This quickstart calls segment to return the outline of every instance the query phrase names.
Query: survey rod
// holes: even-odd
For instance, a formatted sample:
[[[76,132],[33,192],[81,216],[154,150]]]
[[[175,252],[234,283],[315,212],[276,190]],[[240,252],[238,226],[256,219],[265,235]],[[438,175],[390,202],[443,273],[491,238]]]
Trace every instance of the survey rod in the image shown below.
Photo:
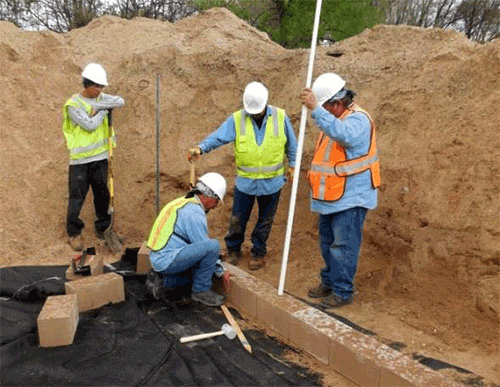
[[[302,154],[307,116],[307,108],[302,104],[302,109],[300,125],[299,138],[297,152],[297,157],[295,167],[295,171],[293,179],[286,232],[283,255],[278,290],[278,295],[282,295],[283,293],[287,267],[291,235],[293,224],[293,220],[295,209],[296,197],[301,165]],[[311,88],[314,61],[317,42],[318,29],[321,11],[322,0],[317,0],[310,54],[307,74],[306,87]]]
[[[160,211],[160,189],[159,185],[160,177],[160,106],[159,108],[160,100],[160,77],[157,72],[156,81],[156,215],[158,215]]]

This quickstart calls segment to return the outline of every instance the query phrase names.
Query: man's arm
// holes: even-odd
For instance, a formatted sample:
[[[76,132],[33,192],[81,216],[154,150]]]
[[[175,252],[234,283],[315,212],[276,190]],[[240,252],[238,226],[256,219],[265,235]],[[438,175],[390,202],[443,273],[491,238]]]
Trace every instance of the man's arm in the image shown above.
[[[85,130],[89,132],[96,130],[102,123],[105,117],[108,113],[108,110],[101,110],[96,114],[92,117],[88,115],[86,111],[82,108],[74,106],[67,106],[68,114],[73,123],[80,126]]]
[[[233,117],[231,114],[226,120],[223,124],[221,124],[217,130],[213,132],[208,136],[197,146],[189,149],[187,158],[190,162],[192,159],[197,160],[199,159],[202,153],[207,153],[221,146],[231,142],[234,142],[236,138],[235,126]]]
[[[124,106],[125,102],[123,98],[119,96],[117,96],[101,93],[98,98],[98,99],[93,105],[94,110],[98,111],[103,110],[107,110]]]
[[[287,142],[285,146],[285,150],[287,154],[290,168],[294,168],[295,166],[297,151],[297,141],[293,127],[290,120],[288,116],[285,116],[285,134],[287,138]]]
[[[352,114],[345,120],[339,120],[332,114],[322,107],[318,107],[310,114],[318,126],[325,134],[339,142],[346,147],[353,147],[362,144],[366,142],[366,138],[370,136],[371,124],[367,117],[362,113],[357,112]]]

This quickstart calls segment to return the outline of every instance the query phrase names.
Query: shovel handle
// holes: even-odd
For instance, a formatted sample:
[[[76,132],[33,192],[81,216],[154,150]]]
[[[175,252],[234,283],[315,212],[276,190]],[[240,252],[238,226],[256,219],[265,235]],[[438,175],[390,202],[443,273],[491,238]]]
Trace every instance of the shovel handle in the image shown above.
[[[194,160],[191,160],[190,163],[190,184],[192,188],[194,188],[196,183],[195,184],[196,177],[195,168],[195,164]]]

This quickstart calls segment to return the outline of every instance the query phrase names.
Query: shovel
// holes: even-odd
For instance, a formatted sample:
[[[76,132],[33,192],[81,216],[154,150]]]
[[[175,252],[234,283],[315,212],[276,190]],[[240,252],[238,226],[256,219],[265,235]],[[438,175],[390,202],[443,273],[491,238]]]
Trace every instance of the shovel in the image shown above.
[[[110,225],[107,230],[103,233],[105,241],[108,247],[114,252],[120,252],[123,248],[122,243],[112,228],[114,217],[114,187],[113,164],[113,143],[112,139],[114,131],[112,124],[112,109],[110,109],[108,115],[108,133],[109,131],[108,140],[109,155],[108,166],[108,186],[110,195],[110,199],[109,203],[108,212],[111,216],[111,220]]]

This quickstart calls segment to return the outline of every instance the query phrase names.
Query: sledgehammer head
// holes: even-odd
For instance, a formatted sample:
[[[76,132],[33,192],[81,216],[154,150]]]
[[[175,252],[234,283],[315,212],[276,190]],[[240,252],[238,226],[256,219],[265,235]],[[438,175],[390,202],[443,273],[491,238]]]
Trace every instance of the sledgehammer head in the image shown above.
[[[232,340],[236,337],[236,333],[230,324],[223,324],[221,328],[224,333],[224,334],[228,339]]]

